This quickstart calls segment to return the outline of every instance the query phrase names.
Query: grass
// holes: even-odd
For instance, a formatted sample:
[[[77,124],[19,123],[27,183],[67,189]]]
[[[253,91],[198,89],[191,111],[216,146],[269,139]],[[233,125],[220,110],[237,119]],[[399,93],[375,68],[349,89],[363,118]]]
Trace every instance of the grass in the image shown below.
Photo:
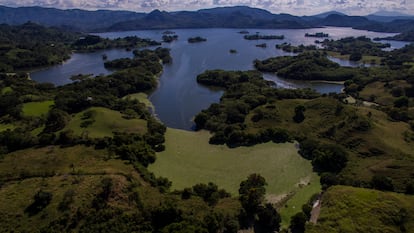
[[[8,129],[13,130],[15,127],[16,129],[16,126],[12,124],[0,124],[0,132],[8,130]]]
[[[14,90],[10,87],[5,87],[1,89],[0,94],[2,95],[7,94],[12,92]]]
[[[46,115],[49,111],[51,106],[54,105],[54,101],[52,100],[47,100],[49,101],[35,102],[31,102],[23,104],[22,110],[24,116],[31,116],[38,117],[44,115]]]
[[[374,64],[378,65],[381,64],[382,57],[377,56],[373,56],[363,55],[361,60],[357,61],[358,63],[365,64]],[[330,56],[343,60],[349,60],[350,58],[350,54],[340,54],[339,52],[327,51],[327,54]]]
[[[41,227],[45,227],[50,222],[56,220],[64,214],[56,208],[62,200],[65,192],[72,190],[75,192],[74,201],[68,213],[74,214],[78,208],[83,208],[89,206],[94,196],[97,192],[101,180],[106,177],[111,177],[117,184],[122,185],[126,183],[126,176],[130,177],[135,180],[139,179],[139,175],[135,171],[132,165],[125,164],[125,162],[120,160],[110,159],[106,151],[100,151],[90,148],[82,146],[78,146],[67,148],[62,148],[52,146],[36,149],[29,149],[20,151],[5,155],[0,164],[0,180],[3,184],[0,190],[0,219],[1,231],[5,231],[12,230],[18,232],[37,232]],[[40,213],[31,217],[24,212],[25,208],[32,203],[34,194],[40,190],[52,193],[53,197],[50,204]],[[118,200],[117,205],[123,204],[125,209],[130,208],[122,200]]]
[[[262,175],[266,180],[268,184],[266,188],[267,192],[267,199],[272,202],[276,202],[280,201],[280,196],[289,193],[293,196],[288,205],[293,205],[302,206],[316,192],[320,191],[320,188],[318,176],[312,172],[312,168],[310,162],[300,157],[294,143],[278,144],[270,143],[262,144],[251,147],[242,147],[231,149],[225,146],[210,145],[208,142],[210,135],[207,131],[194,132],[172,129],[168,129],[166,135],[166,151],[159,153],[156,162],[148,168],[158,176],[166,177],[173,182],[172,189],[181,189],[192,186],[198,183],[204,183],[213,182],[233,195],[238,195],[238,189],[241,181],[246,179],[249,174],[258,173]],[[296,213],[289,208],[284,208],[281,210],[284,217],[284,224],[286,225],[292,215]]]
[[[107,136],[112,136],[114,131],[117,131],[133,133],[140,133],[144,134],[147,130],[146,125],[146,121],[141,119],[124,119],[122,113],[112,110],[106,108],[98,107],[92,107],[73,116],[72,119],[65,128],[64,130],[68,129],[73,130],[76,135],[87,135],[92,138],[99,138]],[[92,123],[90,125],[84,128],[81,127],[82,122],[86,121],[91,119]],[[93,112],[90,119],[84,119],[84,114],[89,111]]]
[[[308,224],[306,233],[321,232],[389,232],[414,232],[414,196],[410,196],[401,194],[359,188],[340,186],[331,187],[322,197],[322,206],[320,215],[316,225]],[[401,230],[405,227],[406,231]]]
[[[126,99],[129,98],[134,100],[135,99],[139,101],[141,103],[145,104],[146,107],[152,109],[154,109],[154,107],[151,101],[149,101],[148,96],[146,93],[134,93],[136,94],[131,94],[124,97],[122,98]]]
[[[388,106],[392,106],[394,102],[397,98],[393,96],[392,95],[391,93],[392,87],[399,87],[404,88],[409,87],[409,84],[404,80],[397,80],[395,81],[389,82],[389,87],[386,87],[384,82],[374,82],[367,85],[364,88],[360,93],[361,98],[366,100],[370,100],[374,97],[374,102],[379,103],[377,104]]]
[[[321,186],[319,182],[319,177],[315,174],[313,174],[310,181],[309,185],[299,188],[294,192],[294,196],[288,200],[285,204],[279,211],[282,219],[281,228],[283,228],[287,229],[289,225],[291,217],[302,210],[302,205],[308,202],[313,194],[316,194],[321,192]]]

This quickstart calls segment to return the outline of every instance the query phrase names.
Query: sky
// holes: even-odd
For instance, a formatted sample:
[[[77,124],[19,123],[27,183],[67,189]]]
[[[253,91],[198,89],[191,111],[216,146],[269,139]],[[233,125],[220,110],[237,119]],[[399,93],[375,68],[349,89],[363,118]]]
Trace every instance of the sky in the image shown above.
[[[311,15],[333,10],[341,11],[350,15],[365,15],[379,11],[396,11],[408,14],[414,15],[414,0],[189,0],[185,1],[179,0],[0,0],[0,5],[15,7],[22,6],[34,6],[51,7],[63,9],[71,9],[76,8],[90,10],[102,9],[121,10],[125,10],[141,12],[149,12],[155,9],[170,11],[189,10],[194,10],[206,8],[241,5],[265,9],[274,13],[289,13],[295,15]]]

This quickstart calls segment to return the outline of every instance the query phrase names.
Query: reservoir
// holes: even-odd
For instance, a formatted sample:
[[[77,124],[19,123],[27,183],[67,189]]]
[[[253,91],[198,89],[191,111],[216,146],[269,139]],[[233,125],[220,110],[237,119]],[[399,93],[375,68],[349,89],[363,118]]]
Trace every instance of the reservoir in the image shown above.
[[[211,69],[236,70],[249,70],[254,69],[253,64],[254,59],[265,59],[276,56],[293,55],[274,48],[276,44],[287,43],[294,45],[306,44],[305,45],[313,44],[316,38],[304,37],[305,33],[325,32],[330,35],[329,39],[338,39],[351,36],[366,36],[371,38],[391,36],[396,34],[371,32],[347,28],[327,27],[329,28],[307,29],[246,29],[252,34],[258,33],[262,35],[284,35],[284,40],[244,40],[243,34],[237,33],[242,29],[179,29],[173,30],[178,36],[178,40],[171,43],[163,43],[162,47],[170,48],[173,60],[171,64],[164,65],[164,71],[159,80],[159,86],[149,97],[155,108],[155,114],[167,127],[190,130],[193,126],[192,118],[203,109],[207,108],[211,103],[218,102],[222,94],[221,90],[212,90],[197,84],[196,79],[197,75]],[[132,51],[114,49],[83,54],[79,53],[73,54],[71,59],[60,65],[31,73],[31,79],[40,82],[50,82],[60,86],[71,82],[70,76],[80,74],[106,75],[112,72],[104,68],[104,62],[102,58],[104,54],[111,60],[124,57],[132,57]],[[302,81],[295,81],[282,79],[273,74],[264,74],[265,79],[274,81],[281,88],[311,88],[323,93],[340,92],[343,86],[338,84],[318,83]],[[143,30],[136,31],[101,33],[96,35],[109,38],[114,38],[130,36],[136,36],[161,41],[164,30]],[[199,36],[207,39],[207,42],[195,43],[188,43],[187,38]],[[400,48],[406,43],[387,41],[394,48]],[[267,48],[256,48],[256,44],[267,43]],[[355,65],[344,62],[340,65]],[[230,50],[236,50],[236,53],[230,53]]]

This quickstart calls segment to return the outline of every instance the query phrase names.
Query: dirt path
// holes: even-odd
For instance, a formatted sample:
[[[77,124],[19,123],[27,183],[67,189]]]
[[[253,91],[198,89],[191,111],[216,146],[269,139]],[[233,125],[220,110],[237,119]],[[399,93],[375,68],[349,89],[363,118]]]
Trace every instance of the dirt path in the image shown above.
[[[322,200],[318,199],[313,206],[313,208],[311,212],[310,222],[314,224],[316,224],[320,214],[321,206],[321,201]]]

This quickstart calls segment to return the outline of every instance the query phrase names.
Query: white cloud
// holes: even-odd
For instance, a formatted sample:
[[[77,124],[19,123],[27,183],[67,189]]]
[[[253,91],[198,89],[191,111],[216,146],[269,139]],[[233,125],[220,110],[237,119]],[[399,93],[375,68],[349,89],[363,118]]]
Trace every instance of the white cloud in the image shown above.
[[[101,9],[120,9],[136,11],[150,11],[156,9],[172,11],[179,10],[193,10],[203,8],[208,8],[221,6],[244,5],[261,8],[277,13],[283,12],[297,15],[301,15],[305,14],[309,15],[331,10],[337,10],[352,14],[358,14],[362,15],[374,12],[379,10],[398,11],[414,14],[414,0],[191,0],[187,1],[177,0],[17,0],[0,0],[0,5],[15,6],[38,6],[62,8]]]

